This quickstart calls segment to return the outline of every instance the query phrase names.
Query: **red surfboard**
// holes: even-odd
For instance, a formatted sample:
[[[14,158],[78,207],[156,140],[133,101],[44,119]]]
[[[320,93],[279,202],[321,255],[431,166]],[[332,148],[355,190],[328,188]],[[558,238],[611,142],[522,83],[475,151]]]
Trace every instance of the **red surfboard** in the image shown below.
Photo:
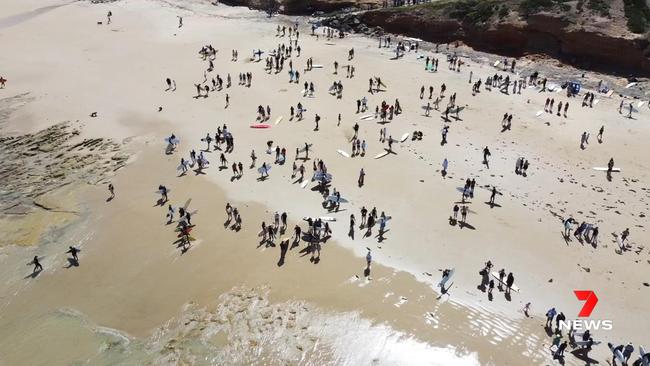
[[[249,126],[252,128],[262,129],[266,128],[270,128],[272,126],[268,124],[257,124]]]

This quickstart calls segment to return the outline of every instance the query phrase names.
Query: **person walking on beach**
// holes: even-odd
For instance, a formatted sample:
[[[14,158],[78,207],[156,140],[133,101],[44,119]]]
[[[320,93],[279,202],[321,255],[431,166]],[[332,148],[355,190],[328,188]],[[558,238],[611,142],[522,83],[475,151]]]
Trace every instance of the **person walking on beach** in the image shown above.
[[[109,10],[107,14],[107,25],[111,23],[112,13],[113,12]]]
[[[489,166],[488,157],[491,156],[491,153],[488,147],[486,146],[483,150],[483,164],[485,164],[489,169]]]
[[[493,186],[491,192],[490,200],[489,201],[490,205],[494,205],[495,203],[495,198],[497,193],[496,187]]]
[[[32,274],[34,274],[42,271],[43,269],[43,268],[39,261],[38,256],[34,256],[33,261],[30,263],[34,266]]]
[[[350,217],[350,223],[348,235],[350,238],[354,239],[354,229],[356,221],[354,214],[351,214]]]
[[[361,187],[364,185],[365,173],[364,169],[362,167],[359,174],[358,182],[358,186]]]
[[[458,205],[456,203],[453,208],[453,220],[456,221],[457,219],[458,213],[460,209]]]
[[[115,196],[113,183],[109,183],[108,188],[108,190],[110,194],[109,200],[112,200]]]
[[[466,223],[467,215],[468,211],[468,207],[465,205],[463,205],[461,209],[461,221],[463,224]]]
[[[65,252],[71,255],[74,261],[78,263],[79,262],[78,258],[78,254],[80,251],[81,250],[72,246],[69,246],[69,250]]]

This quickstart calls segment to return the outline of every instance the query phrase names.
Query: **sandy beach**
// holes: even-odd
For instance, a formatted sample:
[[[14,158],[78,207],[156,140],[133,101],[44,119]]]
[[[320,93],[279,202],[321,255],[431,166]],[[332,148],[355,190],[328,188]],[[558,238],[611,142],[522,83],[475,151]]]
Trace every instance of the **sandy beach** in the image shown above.
[[[582,307],[573,290],[593,290],[600,300],[588,319],[612,321],[612,330],[591,330],[596,344],[585,359],[572,354],[580,347],[569,346],[562,361],[568,365],[605,364],[613,358],[607,343],[650,347],[645,319],[650,298],[650,255],[646,244],[650,164],[643,158],[645,137],[650,135],[648,98],[625,98],[627,80],[527,59],[519,59],[514,73],[492,65],[504,57],[455,48],[423,44],[395,59],[394,46],[379,48],[379,40],[355,35],[327,38],[319,27],[312,36],[308,17],[279,16],[202,1],[125,0],[108,3],[6,0],[0,7],[0,75],[8,80],[0,92],[0,207],[0,279],[0,365],[157,365],[161,364],[232,365],[548,365],[560,363],[549,348],[557,334],[544,328],[546,310],[553,307],[574,321]],[[471,83],[498,74],[518,81],[536,71],[557,86],[570,75],[583,75],[581,94],[575,97],[529,85],[515,93],[481,87],[473,96]],[[225,125],[235,140],[225,170],[219,167],[220,150],[203,151],[210,164],[202,171],[179,175],[179,162],[193,149],[199,154],[208,146],[202,139]],[[318,257],[303,240],[282,255],[281,238],[292,236],[295,224],[308,231],[304,217],[330,217],[331,237],[321,243]],[[315,181],[302,188],[291,166],[304,164],[308,182],[319,158],[333,177],[330,185],[346,199],[337,211],[325,208]],[[300,57],[294,47],[281,72],[265,71],[265,58],[281,44],[289,45],[289,35],[277,36],[276,28],[298,25]],[[487,293],[481,272],[487,261],[513,275],[519,291]],[[168,204],[192,212],[192,241],[185,248],[165,216]],[[391,216],[383,235],[359,228],[362,206]],[[597,244],[563,233],[567,217],[599,227]],[[288,228],[271,243],[258,235],[262,221],[271,225],[275,211],[288,214]],[[403,111],[385,123],[370,116],[383,101],[392,106],[397,98]],[[209,85],[216,76],[232,78],[232,85],[197,98],[195,84]],[[584,92],[596,92],[598,80],[607,80],[614,94],[597,93],[595,106],[580,106]],[[368,148],[363,156],[345,157],[338,150],[351,154],[355,123]],[[544,112],[546,98],[570,103],[566,117]],[[225,212],[226,202],[239,209],[243,222],[241,230],[233,230]],[[269,128],[254,129],[259,105],[270,108]],[[454,204],[469,207],[465,225],[450,219]],[[462,111],[444,121],[444,109],[453,93]],[[198,51],[207,44],[216,48],[212,72]],[[275,152],[266,153],[268,143],[287,150],[285,164],[274,164]],[[476,182],[474,197],[461,204],[463,185],[472,177]],[[378,141],[383,127],[395,141],[388,155],[375,159],[389,144]],[[368,80],[379,76],[385,85],[380,92],[368,93]],[[304,120],[290,119],[290,108],[301,102],[305,109]],[[447,58],[455,52],[463,62],[460,71],[449,70]],[[521,156],[531,163],[525,175],[515,174],[515,163]],[[622,99],[638,107],[629,118],[618,110]],[[424,111],[439,96],[442,83],[447,87],[439,110]],[[295,149],[311,143],[309,160],[296,159]],[[438,72],[425,71],[425,56],[439,59]],[[608,180],[603,170],[612,157],[619,170]],[[158,185],[169,187],[169,202],[159,205]],[[289,59],[300,74],[300,83],[289,83]],[[174,134],[181,142],[167,155],[165,139]],[[455,272],[442,291],[438,285],[446,268]],[[344,85],[340,98],[327,92],[333,81]],[[233,178],[231,163],[243,162],[243,177]],[[239,73],[253,73],[250,87],[238,84]],[[356,101],[366,97],[370,111],[358,114]],[[70,245],[81,249],[78,264],[66,253]],[[32,257],[38,256],[44,271],[32,274]],[[511,129],[502,129],[503,113],[513,114]],[[623,252],[617,243],[626,227],[630,233]],[[357,219],[354,240],[348,234],[351,213]],[[259,179],[262,162],[272,166],[267,179]],[[314,96],[303,95],[304,81],[315,85]],[[484,146],[490,148],[489,167],[482,163]],[[491,186],[499,191],[494,205],[489,204]],[[446,145],[441,144],[441,128],[449,126]],[[582,132],[590,133],[589,143],[580,149]],[[354,78],[346,77],[346,65],[355,66]],[[357,184],[360,168],[366,173],[363,187]],[[175,90],[167,90],[166,77],[175,81]],[[365,257],[369,249],[373,258],[368,271]],[[115,186],[115,198],[109,199],[108,184]],[[600,126],[605,126],[602,142],[596,140]],[[443,159],[449,160],[446,175],[441,173]],[[413,131],[422,131],[422,140],[412,139]],[[318,66],[306,71],[308,57]],[[258,157],[251,168],[251,149]],[[530,302],[529,317],[521,310]],[[636,349],[629,364],[640,357]],[[315,114],[321,118],[315,131]]]

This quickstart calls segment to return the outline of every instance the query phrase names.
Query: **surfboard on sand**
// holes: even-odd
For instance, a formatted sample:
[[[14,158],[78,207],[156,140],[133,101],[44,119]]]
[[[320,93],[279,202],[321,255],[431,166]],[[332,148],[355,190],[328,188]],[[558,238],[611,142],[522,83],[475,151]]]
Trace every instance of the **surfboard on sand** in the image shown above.
[[[504,281],[502,281],[499,279],[499,273],[495,271],[491,272],[492,276],[496,279],[496,281],[507,287],[506,283],[504,282],[505,280],[507,280],[507,276],[504,277],[504,280]],[[514,283],[513,285],[510,289],[516,292],[519,292],[520,290]]]
[[[281,116],[277,118],[275,122],[275,125],[277,125],[283,120],[283,116]]]
[[[389,152],[387,151],[383,151],[385,152],[382,152],[376,155],[374,158],[377,159],[381,158],[389,154]]]
[[[585,340],[576,340],[575,343],[576,345],[581,346],[587,345],[589,342],[589,340],[583,341]],[[603,343],[600,341],[594,341],[593,344],[594,346]]]
[[[319,217],[318,218],[305,216],[303,219],[304,221],[308,221],[309,219],[316,220],[314,219],[319,219],[323,221],[335,222],[336,220],[336,218],[327,216]]]
[[[303,189],[309,184],[309,180],[306,180],[301,183],[301,188]]]
[[[632,87],[638,84],[636,82],[632,82],[628,84],[624,87],[627,89]]]
[[[406,141],[407,137],[408,139],[409,133],[406,133],[401,136],[399,141],[402,142]]]
[[[362,116],[361,115],[360,120],[367,120],[374,119],[374,115],[373,114],[370,114]]]
[[[606,167],[594,167],[591,169],[595,170],[600,171],[606,171],[609,169]],[[620,168],[616,167],[615,166],[612,170],[612,172],[620,172],[621,170]]]
[[[337,203],[337,202],[346,203],[348,202],[348,200],[342,197],[341,198],[337,198],[337,196],[333,195],[331,195],[327,197],[327,200],[330,201]]]
[[[613,344],[612,343],[608,343],[608,346],[614,355],[615,358],[622,364],[624,363],[625,359],[621,351],[619,350],[615,350],[615,348]]]
[[[541,110],[537,112],[536,115],[537,117],[541,116],[544,112],[545,111],[541,111]]]
[[[639,346],[639,351],[641,358],[641,359],[643,366],[650,366],[650,355],[647,354],[643,346]]]
[[[445,275],[438,284],[437,286],[441,288],[444,288],[445,284],[452,278],[455,273],[455,268],[452,268],[446,277]]]
[[[599,99],[595,99],[594,101],[594,105],[597,105],[599,103]]]
[[[496,67],[500,64],[500,60],[498,60],[494,62],[493,66]]]
[[[312,68],[322,68],[325,66],[318,64],[314,64],[313,63]]]
[[[643,107],[643,104],[644,106],[646,102],[644,101],[640,101],[639,103],[638,101],[637,108],[639,108]]]
[[[351,157],[350,156],[349,153],[346,152],[346,151],[339,149],[336,151],[341,155],[347,158]]]
[[[270,128],[271,126],[267,124],[255,124],[250,126],[252,128],[259,129],[263,129]]]

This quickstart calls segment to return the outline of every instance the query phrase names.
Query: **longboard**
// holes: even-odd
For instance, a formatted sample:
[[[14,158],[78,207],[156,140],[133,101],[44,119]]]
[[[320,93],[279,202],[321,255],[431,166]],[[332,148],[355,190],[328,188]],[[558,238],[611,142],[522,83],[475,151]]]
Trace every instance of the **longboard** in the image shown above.
[[[304,189],[309,183],[309,181],[307,180],[303,181],[301,184],[301,188]]]
[[[627,89],[636,85],[638,84],[636,82],[632,82],[628,84],[624,87]]]
[[[400,139],[400,142],[402,142],[406,141],[407,137],[408,139],[409,133],[406,133],[402,135]]]
[[[367,120],[374,119],[374,115],[373,114],[370,114],[362,116],[361,115],[360,120]]]
[[[637,108],[639,108],[643,107],[643,104],[644,106],[646,102],[644,101],[640,101],[639,103],[638,101]]]
[[[455,273],[455,268],[452,268],[447,276],[443,277],[437,286],[441,288],[444,288],[445,284],[452,278]]]
[[[600,171],[606,171],[609,169],[606,167],[594,167],[591,169],[595,170]],[[620,168],[616,167],[615,167],[611,170],[614,172],[620,172],[621,170]]]
[[[544,112],[545,111],[538,111],[536,114],[537,117],[541,116]]]
[[[271,126],[267,124],[255,124],[250,126],[252,128],[259,129],[263,129],[270,128]]]
[[[314,64],[313,63],[312,68],[322,68],[325,66],[318,64]]]
[[[507,286],[505,282],[500,280],[498,272],[494,271],[495,272],[491,272],[492,276],[500,283],[504,286],[508,287]],[[516,292],[519,292],[520,290],[514,283],[510,289]],[[504,279],[505,281],[507,278],[507,276],[505,276]]]
[[[275,125],[277,125],[283,120],[283,116],[281,116],[277,118],[275,122]]]
[[[377,159],[381,158],[389,154],[389,152],[387,151],[383,151],[385,152],[382,152],[376,155],[374,158]]]
[[[337,152],[341,155],[347,158],[351,157],[350,156],[347,152],[340,149],[338,149]]]

